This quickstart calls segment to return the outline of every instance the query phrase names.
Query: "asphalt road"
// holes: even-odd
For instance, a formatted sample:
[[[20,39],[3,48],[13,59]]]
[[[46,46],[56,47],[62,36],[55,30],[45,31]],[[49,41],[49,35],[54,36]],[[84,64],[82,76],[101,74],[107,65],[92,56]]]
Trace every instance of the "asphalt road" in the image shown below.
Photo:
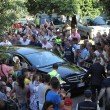
[[[78,102],[80,102],[84,100],[84,95],[82,94],[78,95],[77,96],[73,98],[73,108],[72,106],[73,109],[71,110],[76,110],[76,106]],[[100,110],[104,110],[104,106],[103,108],[100,108]]]

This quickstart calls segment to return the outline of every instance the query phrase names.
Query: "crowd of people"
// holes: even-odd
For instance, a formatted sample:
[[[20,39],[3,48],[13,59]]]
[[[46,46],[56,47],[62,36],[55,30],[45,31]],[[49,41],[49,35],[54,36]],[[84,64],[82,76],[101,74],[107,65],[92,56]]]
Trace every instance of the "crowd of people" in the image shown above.
[[[83,43],[79,42],[81,41],[81,37],[78,31],[77,27],[72,28],[70,33],[70,30],[56,29],[54,25],[45,21],[42,25],[38,26],[38,24],[36,27],[30,24],[26,24],[23,26],[16,24],[18,26],[15,26],[13,30],[4,36],[3,37],[2,42],[0,42],[0,46],[14,46],[18,45],[29,46],[34,46],[49,50],[53,52],[71,63],[74,63],[87,69],[89,70],[82,80],[83,81],[84,81],[89,77],[89,73],[91,76],[91,80],[90,78],[91,86],[91,90],[85,91],[85,97],[88,98],[84,101],[94,102],[85,105],[85,103],[80,103],[78,104],[76,109],[79,110],[98,110],[96,106],[96,102],[100,102],[99,105],[102,106],[100,99],[101,99],[103,94],[107,91],[107,98],[109,98],[110,96],[109,92],[110,90],[110,70],[110,29],[108,36],[105,32],[102,36],[100,32],[96,33],[98,34],[93,38],[94,44],[93,44],[87,39],[85,39]],[[35,67],[30,67],[24,68],[20,66],[22,65],[14,65],[14,68],[11,67],[7,65],[3,62],[1,62],[0,67],[0,78],[1,76],[0,85],[0,105],[1,109],[6,110],[6,105],[8,105],[4,102],[11,98],[17,98],[18,103],[20,110],[26,110],[27,107],[31,109],[32,110],[56,110],[65,109],[64,105],[72,106],[72,102],[68,95],[64,94],[64,89],[59,91],[60,87],[60,83],[58,77],[50,77],[50,76],[53,72],[50,73],[42,78],[37,72]],[[99,95],[98,99],[96,99],[96,90],[98,91],[98,95]],[[57,73],[57,69],[53,70]],[[19,62],[19,58],[18,60],[14,62]],[[84,107],[87,106],[88,108]],[[63,98],[66,97],[65,99]],[[71,106],[70,109],[72,108]]]

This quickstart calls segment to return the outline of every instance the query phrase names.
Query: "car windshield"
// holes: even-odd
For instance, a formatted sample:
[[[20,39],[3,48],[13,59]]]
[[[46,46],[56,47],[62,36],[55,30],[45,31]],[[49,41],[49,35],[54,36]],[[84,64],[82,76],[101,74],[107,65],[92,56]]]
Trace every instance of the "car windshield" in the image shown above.
[[[102,17],[98,17],[94,19],[94,24],[97,25],[106,25],[106,20]]]
[[[38,67],[42,67],[54,64],[55,63],[64,63],[64,60],[54,54],[50,52],[36,52],[38,53],[34,53],[26,55],[26,58],[34,65]]]

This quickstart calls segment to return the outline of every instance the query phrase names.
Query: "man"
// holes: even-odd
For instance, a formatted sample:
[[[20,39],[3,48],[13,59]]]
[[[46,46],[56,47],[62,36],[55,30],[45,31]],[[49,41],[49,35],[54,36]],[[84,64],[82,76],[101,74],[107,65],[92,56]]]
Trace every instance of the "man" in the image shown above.
[[[40,83],[38,87],[38,97],[39,105],[39,109],[42,110],[43,104],[44,106],[45,98],[45,93],[48,88],[48,85],[50,81],[50,75],[45,75],[44,78],[44,83]]]
[[[42,48],[44,48],[50,50],[54,47],[47,41],[45,40],[47,39],[43,39],[42,42]]]
[[[84,61],[86,61],[87,60],[89,56],[89,52],[86,47],[86,45],[82,44],[81,43],[80,50],[80,51],[78,55],[78,65],[83,66]]]
[[[12,46],[12,44],[8,39],[6,36],[2,38],[4,39],[2,40],[4,41],[0,42],[0,46]]]
[[[105,47],[99,46],[98,45],[96,52],[95,50],[94,54],[96,57],[100,57],[101,59],[101,63],[100,61],[101,65],[105,66],[107,64],[108,58],[106,53],[103,48]]]
[[[91,80],[90,78],[91,85],[91,89],[93,94],[92,99],[95,103],[96,100],[96,89],[99,94],[100,88],[101,90],[101,85],[103,80],[106,76],[104,65],[103,67],[100,63],[100,60],[101,62],[100,58],[96,58],[96,61],[90,68],[83,78],[83,81],[87,80],[88,76],[91,75]],[[99,107],[103,106],[102,100],[100,100],[99,106],[101,106]]]
[[[24,35],[22,40],[20,41],[21,45],[29,45],[30,41],[27,37],[28,36]]]
[[[48,73],[51,77],[52,78],[53,77],[57,77],[58,80],[61,80],[60,74],[57,72],[58,68],[58,64],[56,63],[54,64],[53,65],[53,70],[52,71]]]
[[[97,104],[93,102],[92,103],[91,96],[92,98],[92,94],[91,90],[85,90],[84,94],[85,98],[86,99],[78,104],[77,105],[76,110],[99,110],[97,108]]]
[[[74,38],[77,38],[79,43],[81,38],[80,35],[77,30],[77,28],[73,28],[72,30],[72,34],[70,35],[68,39],[71,40]]]
[[[110,110],[110,106],[109,104],[108,106],[107,103],[108,101],[109,103],[110,104],[110,69],[107,73],[107,78],[103,81],[102,86],[100,93],[98,97],[98,101],[97,101],[99,104],[99,99],[100,101],[101,97],[103,97],[106,92],[107,94],[105,106],[105,110]]]
[[[74,63],[74,51],[75,51],[73,47],[70,45],[69,41],[66,41],[65,43],[64,54],[64,58],[66,58],[69,62]]]
[[[6,84],[5,83],[1,81],[0,84],[0,110],[6,110],[6,105],[7,97],[5,93],[6,89]]]
[[[63,103],[59,94],[58,93],[60,86],[60,84],[57,78],[55,77],[53,77],[50,82],[52,89],[49,91],[48,92],[46,95],[46,101],[50,101],[53,102],[53,103],[55,106],[54,110],[61,110],[63,107]]]

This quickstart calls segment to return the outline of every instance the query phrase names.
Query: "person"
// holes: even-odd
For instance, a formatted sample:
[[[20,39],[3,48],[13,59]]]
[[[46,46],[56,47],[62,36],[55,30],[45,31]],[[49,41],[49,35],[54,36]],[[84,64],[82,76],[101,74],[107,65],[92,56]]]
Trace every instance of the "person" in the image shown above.
[[[58,93],[60,87],[60,83],[58,79],[55,77],[53,77],[50,82],[50,84],[52,89],[49,91],[48,92],[46,95],[46,101],[52,101],[55,106],[54,110],[61,110],[63,107],[63,102],[59,94]]]
[[[22,69],[23,74],[25,78],[24,81],[25,85],[29,85],[30,81],[29,77],[30,79],[30,71],[28,69],[24,68],[25,69]]]
[[[41,110],[54,110],[54,104],[50,101],[46,101],[43,106],[43,109]]]
[[[6,90],[6,86],[1,80],[0,85],[0,110],[6,110],[6,105],[7,97],[5,92]]]
[[[29,89],[26,85],[25,87],[24,78],[25,78],[24,75],[20,75],[18,78],[17,82],[19,83],[16,85],[15,86],[12,90],[10,94],[11,94],[15,92],[17,99],[19,104],[20,110],[28,110],[26,109],[27,107],[27,94],[29,90]]]
[[[73,46],[70,45],[69,41],[66,41],[65,44],[64,52],[64,56],[62,56],[68,60],[66,61],[68,61],[72,63],[74,63],[74,51],[75,51],[73,47]]]
[[[89,90],[85,90],[84,94],[85,98],[85,100],[77,104],[76,109],[77,110],[99,110],[97,108],[97,104],[93,102],[92,101],[91,99],[92,95],[92,91],[88,89]]]
[[[79,43],[81,38],[81,37],[77,30],[77,28],[73,28],[72,30],[72,34],[70,35],[68,39],[71,40],[74,38],[77,38]]]
[[[37,103],[38,101],[38,84],[39,86],[38,80],[38,76],[35,74],[34,73],[32,80],[29,85],[30,93],[30,106],[31,110],[36,110],[34,109],[38,107]]]
[[[80,49],[80,53],[78,55],[78,65],[83,66],[83,64],[86,60],[87,58],[88,60],[89,55],[89,51],[87,50],[86,45],[82,44],[81,43]]]
[[[29,45],[31,46],[35,46],[42,47],[42,44],[36,39],[36,35],[34,34],[32,34],[31,39]]]
[[[22,40],[20,41],[21,45],[29,45],[30,41],[28,38],[28,36],[24,35]]]
[[[101,98],[102,97],[103,97],[106,92],[106,97],[105,106],[105,110],[110,110],[110,69],[107,73],[107,78],[103,81],[101,90],[100,91],[97,102],[99,103],[99,101]]]
[[[90,80],[92,93],[93,95],[92,94],[92,99],[95,103],[96,99],[96,89],[99,94],[100,88],[101,90],[101,85],[103,80],[106,76],[104,65],[103,67],[100,63],[101,59],[100,58],[96,58],[96,62],[91,66],[83,78],[83,81],[87,80],[87,79],[90,73],[91,77],[91,79]],[[99,107],[103,106],[103,100],[100,100],[99,106],[101,106]]]
[[[59,73],[57,72],[58,68],[58,64],[57,63],[53,64],[53,70],[52,71],[48,73],[52,79],[52,77],[57,77],[57,78],[60,82],[61,78],[61,77]]]
[[[0,46],[12,46],[12,44],[8,39],[6,36],[2,38],[4,39],[2,40],[4,41],[0,42]]]
[[[42,48],[49,49],[49,50],[53,48],[53,46],[47,41],[45,40],[47,39],[43,39],[42,42]]]
[[[95,57],[100,57],[101,59],[101,63],[100,61],[101,65],[105,66],[107,64],[108,58],[106,53],[102,46],[99,46],[98,44],[97,49],[94,53]]]
[[[0,66],[0,76],[2,80],[6,82],[7,78],[9,75],[10,74],[14,73],[13,67],[10,66],[6,64],[5,60],[7,59],[2,59],[2,61],[0,62],[2,62]]]
[[[45,98],[45,93],[48,88],[49,90],[48,85],[50,81],[50,75],[45,75],[44,78],[44,84],[43,82],[39,84],[38,89],[38,95],[39,105],[39,109],[42,110],[43,104],[44,106]]]

